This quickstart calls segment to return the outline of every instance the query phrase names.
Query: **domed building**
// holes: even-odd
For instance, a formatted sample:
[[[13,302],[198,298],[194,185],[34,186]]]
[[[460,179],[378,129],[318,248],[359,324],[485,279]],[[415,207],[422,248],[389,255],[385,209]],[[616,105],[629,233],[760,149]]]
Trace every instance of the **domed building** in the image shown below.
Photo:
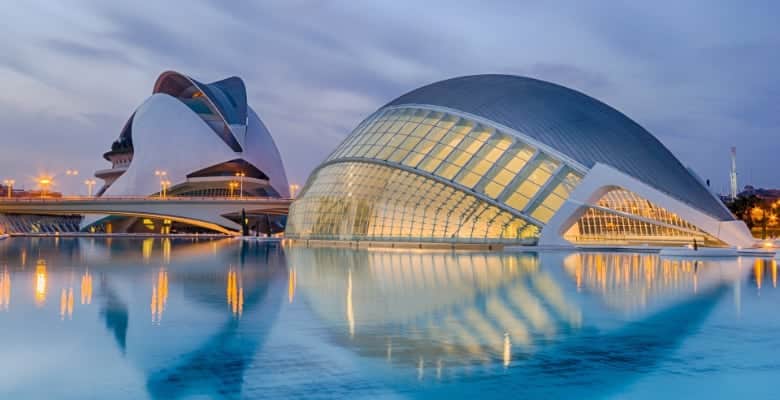
[[[112,164],[110,168],[97,171],[95,175],[105,182],[98,192],[98,196],[146,196],[164,193],[169,196],[212,197],[264,197],[289,198],[289,187],[279,152],[269,131],[255,112],[247,103],[246,87],[240,78],[233,77],[206,84],[174,71],[166,71],[158,77],[150,97],[131,115],[117,139],[103,157]],[[159,225],[171,222],[114,216],[110,217],[89,217],[82,226],[88,228],[115,231],[159,231]],[[261,231],[271,234],[283,230],[283,221],[275,217],[258,219],[265,225]]]
[[[450,79],[418,88],[390,102],[365,119],[312,174],[291,209],[285,236],[295,239],[316,240],[342,240],[422,244],[427,243],[507,245],[526,244],[565,246],[576,244],[678,245],[694,243],[710,246],[750,246],[755,243],[749,231],[706,186],[648,131],[612,107],[575,90],[535,79],[504,75],[477,75]]]

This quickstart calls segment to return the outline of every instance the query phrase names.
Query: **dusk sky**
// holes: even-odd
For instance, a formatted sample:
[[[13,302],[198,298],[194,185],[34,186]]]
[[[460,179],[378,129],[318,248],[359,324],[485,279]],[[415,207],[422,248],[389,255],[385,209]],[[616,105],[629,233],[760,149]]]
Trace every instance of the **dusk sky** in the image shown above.
[[[295,1],[262,2],[214,0],[184,1],[5,1],[0,7],[4,21],[0,29],[0,122],[0,178],[16,178],[17,187],[32,187],[35,174],[46,172],[57,176],[58,190],[84,191],[82,180],[110,164],[101,158],[132,112],[150,95],[155,79],[163,71],[172,69],[209,83],[235,74],[245,80],[250,103],[269,128],[281,152],[290,182],[303,184],[310,171],[364,118],[391,99],[424,84],[461,75],[502,72],[547,80],[579,90],[613,106],[644,126],[719,192],[727,191],[730,146],[737,145],[740,185],[780,187],[775,162],[780,151],[780,80],[776,79],[780,66],[780,3],[772,1],[624,2],[445,1]],[[69,182],[63,171],[78,168],[82,176]]]

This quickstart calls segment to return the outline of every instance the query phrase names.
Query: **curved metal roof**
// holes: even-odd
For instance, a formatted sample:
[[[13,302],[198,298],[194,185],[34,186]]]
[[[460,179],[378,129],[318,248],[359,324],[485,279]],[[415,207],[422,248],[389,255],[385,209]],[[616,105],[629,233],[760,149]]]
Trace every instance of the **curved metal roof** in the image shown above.
[[[200,82],[188,76],[175,71],[166,71],[159,76],[154,86],[153,93],[165,93],[177,97],[190,97],[198,91],[202,93],[208,105],[225,123],[224,131],[218,132],[225,142],[238,152],[242,151],[237,132],[233,131],[232,125],[247,125],[247,104],[246,89],[242,80],[236,76],[208,84]]]
[[[555,149],[589,168],[598,163],[609,165],[720,220],[734,220],[733,214],[695,177],[691,174],[669,150],[649,132],[617,110],[587,95],[562,86],[530,78],[506,75],[475,75],[450,79],[424,86],[401,96],[383,107],[418,104],[444,107],[458,110],[491,120],[516,130]]]

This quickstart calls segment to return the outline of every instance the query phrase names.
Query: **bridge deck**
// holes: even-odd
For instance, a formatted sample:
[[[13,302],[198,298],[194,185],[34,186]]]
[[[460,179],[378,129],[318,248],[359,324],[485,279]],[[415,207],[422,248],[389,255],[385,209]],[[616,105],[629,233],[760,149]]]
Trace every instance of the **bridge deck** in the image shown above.
[[[204,227],[225,233],[235,234],[240,229],[239,225],[225,217],[239,213],[243,210],[250,214],[259,213],[263,214],[286,215],[293,199],[247,197],[243,198],[215,197],[96,197],[78,197],[44,198],[0,198],[0,213],[9,214],[45,214],[49,215],[94,214],[160,218],[165,218]]]

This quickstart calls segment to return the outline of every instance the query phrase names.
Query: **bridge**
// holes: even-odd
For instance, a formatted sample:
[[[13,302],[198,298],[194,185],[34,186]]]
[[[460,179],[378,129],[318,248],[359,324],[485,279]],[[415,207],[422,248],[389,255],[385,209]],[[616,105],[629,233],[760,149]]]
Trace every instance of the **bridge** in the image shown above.
[[[241,198],[235,197],[73,197],[51,198],[0,198],[0,214],[87,215],[107,215],[167,219],[232,235],[240,234],[241,225],[225,217],[240,215],[242,208],[248,214],[287,215],[292,199],[250,197]]]

